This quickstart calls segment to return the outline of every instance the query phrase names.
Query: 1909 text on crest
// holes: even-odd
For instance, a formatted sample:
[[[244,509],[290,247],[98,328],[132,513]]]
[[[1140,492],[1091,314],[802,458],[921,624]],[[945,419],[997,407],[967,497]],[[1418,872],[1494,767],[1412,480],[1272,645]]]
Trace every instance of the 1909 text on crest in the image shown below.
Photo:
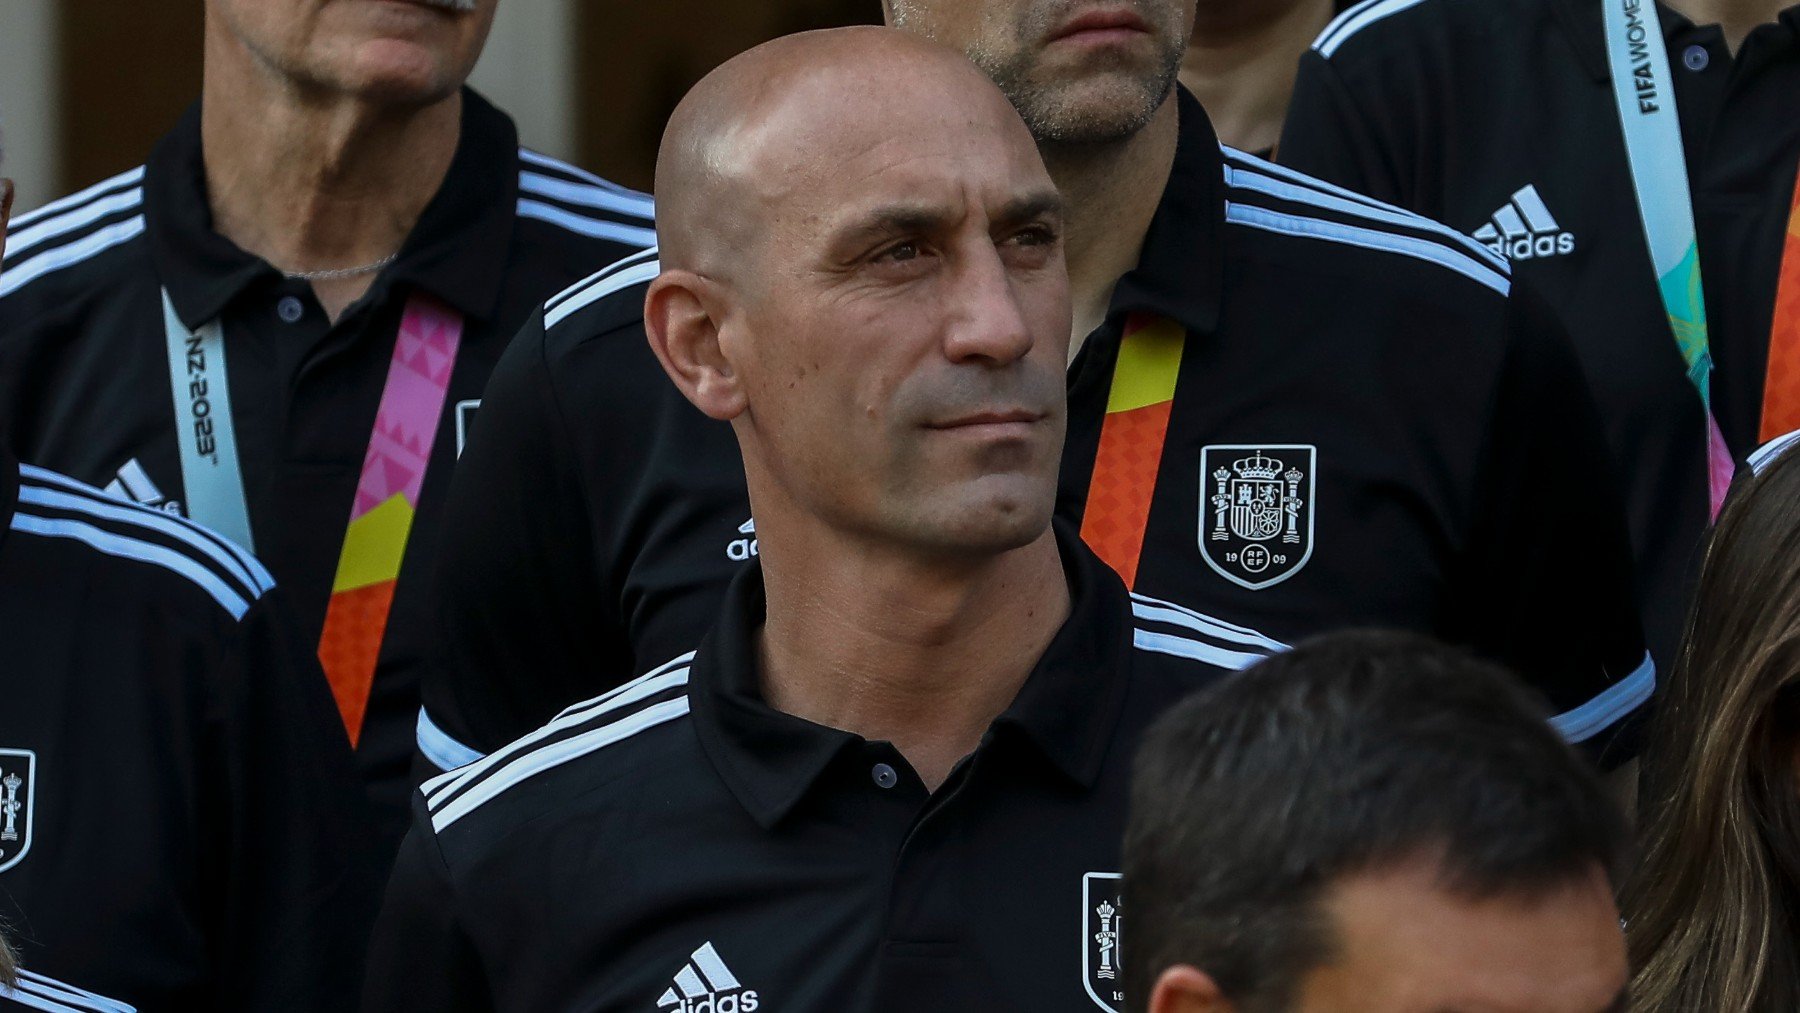
[[[1304,567],[1313,553],[1318,449],[1313,445],[1280,444],[1206,445],[1201,453],[1199,548],[1208,565],[1223,577],[1250,590],[1261,590],[1286,580]]]

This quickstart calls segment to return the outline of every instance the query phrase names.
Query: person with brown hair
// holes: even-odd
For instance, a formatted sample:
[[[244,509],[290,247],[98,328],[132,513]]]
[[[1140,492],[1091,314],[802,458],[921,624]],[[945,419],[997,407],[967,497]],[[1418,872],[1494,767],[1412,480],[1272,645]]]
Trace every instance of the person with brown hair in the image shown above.
[[[1651,1011],[1703,1009],[1728,1013],[1800,1010],[1800,804],[1795,777],[1800,753],[1800,455],[1786,452],[1798,434],[1790,434],[1750,458],[1711,535],[1684,642],[1656,725],[1644,772],[1645,840],[1642,858],[1623,895],[1634,976],[1634,1009]]]

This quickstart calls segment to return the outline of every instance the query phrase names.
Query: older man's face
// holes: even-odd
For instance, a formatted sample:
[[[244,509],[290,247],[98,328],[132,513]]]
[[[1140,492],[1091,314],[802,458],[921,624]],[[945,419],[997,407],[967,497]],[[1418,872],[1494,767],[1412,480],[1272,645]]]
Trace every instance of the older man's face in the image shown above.
[[[354,94],[373,101],[425,105],[454,93],[471,72],[491,26],[497,0],[208,0],[209,30],[219,29],[248,49],[259,63],[301,89]]]
[[[741,327],[721,340],[738,344],[749,418],[763,463],[807,512],[863,534],[934,552],[997,551],[1028,543],[1044,533],[1052,509],[1065,419],[1064,370],[1071,308],[1061,238],[1060,201],[1029,135],[1002,97],[988,88],[969,96],[970,75],[946,83],[920,80],[903,89],[848,90],[842,81],[821,80],[762,126],[781,144],[761,144],[752,179],[763,235],[748,252]]]
[[[1100,143],[1122,139],[1140,130],[1169,95],[1176,80],[1193,20],[1193,0],[889,0],[890,18],[896,26],[962,50],[1002,89],[1040,141],[1071,144]]]

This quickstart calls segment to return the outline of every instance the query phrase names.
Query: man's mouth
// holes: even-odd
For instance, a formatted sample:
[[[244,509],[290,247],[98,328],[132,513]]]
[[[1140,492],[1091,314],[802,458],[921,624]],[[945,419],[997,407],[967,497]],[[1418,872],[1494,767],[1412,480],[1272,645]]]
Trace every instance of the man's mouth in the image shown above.
[[[1072,41],[1095,44],[1124,41],[1150,34],[1150,25],[1130,7],[1113,6],[1089,10],[1060,25],[1050,36],[1050,42]]]
[[[1010,431],[1024,431],[1040,422],[1047,416],[1043,413],[1020,408],[980,410],[948,421],[932,423],[929,428],[941,431],[985,432],[1000,433]]]

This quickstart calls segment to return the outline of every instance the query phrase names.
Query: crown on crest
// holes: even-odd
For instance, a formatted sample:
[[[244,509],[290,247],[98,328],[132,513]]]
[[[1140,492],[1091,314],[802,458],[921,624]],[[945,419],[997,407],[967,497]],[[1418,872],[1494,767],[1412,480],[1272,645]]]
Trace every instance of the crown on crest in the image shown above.
[[[1273,479],[1280,475],[1284,462],[1267,456],[1259,449],[1254,455],[1234,461],[1233,468],[1241,477],[1252,479]]]

